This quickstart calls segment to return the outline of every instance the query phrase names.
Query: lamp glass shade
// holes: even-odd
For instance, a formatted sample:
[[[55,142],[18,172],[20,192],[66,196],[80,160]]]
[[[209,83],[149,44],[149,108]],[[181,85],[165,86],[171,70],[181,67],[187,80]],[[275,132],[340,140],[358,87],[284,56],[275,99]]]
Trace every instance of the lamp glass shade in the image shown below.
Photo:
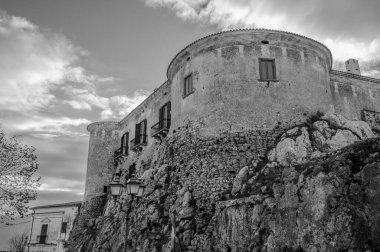
[[[137,197],[142,197],[144,193],[145,189],[146,186],[142,185],[140,185],[138,190]]]
[[[127,190],[127,194],[130,195],[137,195],[140,185],[140,181],[138,179],[132,178],[128,180],[126,186]]]
[[[114,196],[120,196],[122,192],[123,185],[120,183],[111,183],[110,186],[111,190],[111,194]]]

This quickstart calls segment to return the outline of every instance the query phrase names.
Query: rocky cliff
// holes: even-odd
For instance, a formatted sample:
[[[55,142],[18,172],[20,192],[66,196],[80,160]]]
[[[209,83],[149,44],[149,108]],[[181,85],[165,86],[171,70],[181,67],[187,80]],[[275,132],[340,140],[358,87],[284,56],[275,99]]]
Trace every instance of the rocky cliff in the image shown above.
[[[147,187],[144,197],[133,201],[128,225],[129,233],[125,233],[125,214],[110,196],[104,205],[96,207],[98,215],[89,215],[91,204],[82,209],[71,234],[70,242],[72,251],[122,251],[126,234],[128,238],[128,248],[134,251],[307,251],[380,251],[380,160],[380,139],[376,137],[367,124],[359,121],[349,121],[338,115],[311,116],[304,124],[285,130],[280,130],[224,133],[217,137],[200,137],[191,125],[178,130],[173,136],[156,144],[153,157],[139,172]],[[125,195],[119,199],[122,209],[126,209],[132,198]],[[123,171],[123,179],[128,179],[128,172]]]

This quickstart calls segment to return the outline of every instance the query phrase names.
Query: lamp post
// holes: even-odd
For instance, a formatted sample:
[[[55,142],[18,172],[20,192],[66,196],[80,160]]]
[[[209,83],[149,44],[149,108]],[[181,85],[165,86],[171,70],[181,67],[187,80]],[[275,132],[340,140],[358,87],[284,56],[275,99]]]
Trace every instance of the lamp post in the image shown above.
[[[116,177],[110,185],[111,191],[112,196],[114,196],[115,200],[119,205],[120,207],[120,211],[124,212],[126,214],[125,219],[125,223],[126,231],[124,245],[124,252],[127,252],[127,246],[129,229],[128,225],[129,219],[129,215],[131,211],[132,204],[134,197],[134,196],[141,197],[143,196],[145,190],[145,186],[142,184],[142,180],[135,178],[134,177],[129,179],[126,184],[126,189],[127,195],[131,195],[131,199],[129,202],[128,207],[126,211],[122,208],[122,204],[118,201],[116,201],[116,198],[121,195],[124,187],[120,182],[120,178]]]

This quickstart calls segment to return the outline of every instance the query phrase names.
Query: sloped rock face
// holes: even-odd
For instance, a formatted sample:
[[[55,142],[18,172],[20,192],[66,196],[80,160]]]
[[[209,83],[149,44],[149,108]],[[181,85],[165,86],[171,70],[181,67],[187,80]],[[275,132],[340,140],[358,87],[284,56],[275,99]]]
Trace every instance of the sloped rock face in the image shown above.
[[[222,251],[367,251],[380,251],[380,208],[380,138],[364,141],[336,151],[322,158],[318,158],[302,164],[287,166],[279,166],[265,165],[246,186],[251,188],[246,192],[247,196],[242,198],[218,203],[216,207],[216,217],[217,250]]]
[[[147,187],[144,197],[133,201],[124,194],[117,204],[109,195],[104,212],[91,223],[91,233],[78,227],[71,238],[71,251],[122,251],[126,235],[128,248],[140,251],[173,251],[172,244],[176,244],[175,251],[333,251],[345,250],[358,251],[380,249],[380,244],[376,239],[380,234],[380,166],[380,139],[370,139],[374,134],[360,123],[351,123],[339,117],[330,116],[309,121],[302,125],[286,130],[277,130],[224,133],[217,137],[200,137],[191,126],[179,130],[173,137],[158,144],[155,152],[160,153],[155,161],[145,162],[144,169],[137,171]],[[126,233],[126,210],[131,202],[131,210],[128,224],[130,232]],[[128,172],[123,172],[123,180],[128,179]]]

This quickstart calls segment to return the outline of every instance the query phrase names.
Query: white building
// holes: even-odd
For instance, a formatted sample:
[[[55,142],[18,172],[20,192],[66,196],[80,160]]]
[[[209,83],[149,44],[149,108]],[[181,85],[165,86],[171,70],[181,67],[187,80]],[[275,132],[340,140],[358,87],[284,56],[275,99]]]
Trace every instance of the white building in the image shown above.
[[[73,225],[73,222],[79,210],[81,202],[73,202],[58,204],[41,206],[33,207],[32,219],[30,235],[27,252],[58,252],[65,251],[67,241]]]

